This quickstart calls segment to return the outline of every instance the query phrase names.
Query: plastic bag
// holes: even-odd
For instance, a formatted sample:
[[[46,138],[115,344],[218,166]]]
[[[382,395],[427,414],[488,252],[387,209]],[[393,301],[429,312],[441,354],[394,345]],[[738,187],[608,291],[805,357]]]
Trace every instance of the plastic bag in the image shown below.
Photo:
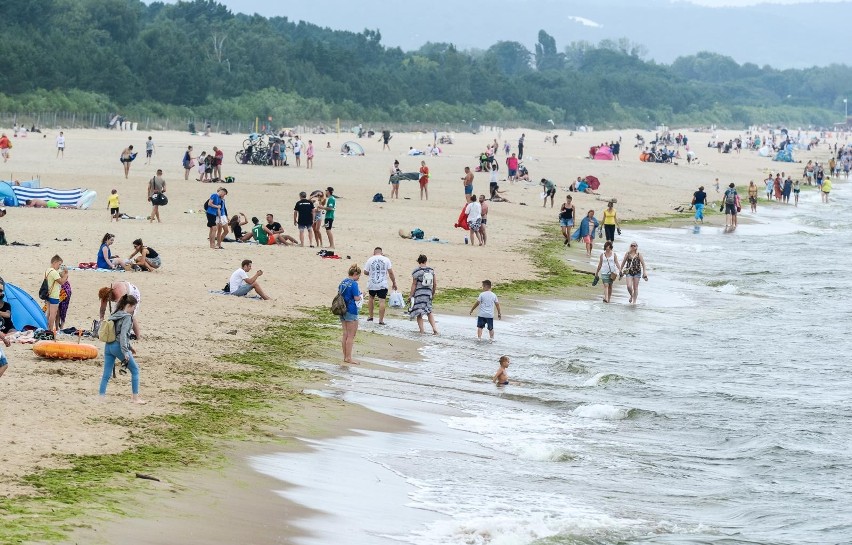
[[[403,308],[405,305],[404,299],[402,295],[399,291],[392,291],[389,298],[389,306],[392,308]]]

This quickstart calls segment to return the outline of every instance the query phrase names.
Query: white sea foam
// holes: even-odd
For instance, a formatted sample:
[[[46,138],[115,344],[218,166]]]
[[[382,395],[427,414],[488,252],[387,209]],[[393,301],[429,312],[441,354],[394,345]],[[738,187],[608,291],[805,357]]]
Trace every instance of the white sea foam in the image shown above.
[[[628,410],[617,408],[611,405],[605,404],[591,404],[589,405],[583,405],[579,406],[572,411],[572,415],[582,418],[605,420],[622,420],[628,418]]]

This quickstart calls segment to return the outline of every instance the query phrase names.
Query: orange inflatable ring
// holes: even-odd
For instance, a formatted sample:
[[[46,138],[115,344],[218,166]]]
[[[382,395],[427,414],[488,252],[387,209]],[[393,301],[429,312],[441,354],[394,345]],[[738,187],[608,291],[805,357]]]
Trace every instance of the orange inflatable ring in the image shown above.
[[[41,357],[51,359],[59,359],[82,360],[92,359],[98,357],[98,348],[89,344],[81,344],[65,342],[47,341],[39,341],[33,345],[32,349],[35,354]]]

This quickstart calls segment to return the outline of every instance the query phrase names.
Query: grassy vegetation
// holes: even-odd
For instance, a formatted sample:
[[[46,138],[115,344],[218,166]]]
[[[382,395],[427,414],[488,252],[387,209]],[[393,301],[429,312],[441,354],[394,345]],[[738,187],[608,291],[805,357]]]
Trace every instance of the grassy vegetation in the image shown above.
[[[261,426],[275,423],[280,407],[277,401],[304,398],[298,385],[320,378],[319,374],[294,366],[299,359],[315,355],[337,332],[321,325],[332,322],[330,313],[322,309],[306,311],[305,317],[286,321],[282,324],[268,329],[254,341],[246,352],[224,356],[224,360],[249,366],[251,370],[238,370],[205,375],[205,384],[185,387],[182,391],[185,400],[180,414],[153,416],[126,424],[130,430],[131,448],[116,454],[63,457],[65,467],[39,471],[22,479],[38,492],[32,496],[0,499],[0,543],[45,542],[61,540],[74,526],[72,521],[88,511],[123,513],[118,493],[135,487],[135,472],[154,473],[175,468],[208,466],[222,460],[215,455],[215,444],[224,439],[269,439]]]

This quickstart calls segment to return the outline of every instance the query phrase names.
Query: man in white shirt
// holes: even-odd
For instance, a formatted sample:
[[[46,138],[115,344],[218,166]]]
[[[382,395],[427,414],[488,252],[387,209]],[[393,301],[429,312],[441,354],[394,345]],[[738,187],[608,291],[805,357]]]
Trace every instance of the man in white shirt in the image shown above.
[[[64,154],[65,142],[64,132],[60,131],[60,132],[56,139],[57,153],[57,158],[64,158]]]
[[[480,246],[484,244],[481,235],[480,230],[482,215],[481,216],[482,209],[477,199],[477,195],[470,195],[468,204],[465,209],[470,232],[470,242],[473,246],[474,239],[478,240]]]
[[[263,274],[263,270],[259,270],[250,278],[247,273],[252,269],[252,261],[247,259],[242,261],[241,267],[232,273],[229,282],[230,294],[237,296],[246,296],[249,292],[253,290],[264,300],[270,299],[261,288],[257,279]]]
[[[379,324],[384,326],[385,302],[388,291],[388,278],[390,278],[392,285],[392,289],[396,291],[397,287],[393,270],[391,260],[383,255],[382,247],[375,247],[373,255],[366,262],[363,269],[364,273],[368,276],[368,291],[369,295],[368,304],[368,317],[367,321],[373,321],[374,303],[374,298],[379,297]]]

